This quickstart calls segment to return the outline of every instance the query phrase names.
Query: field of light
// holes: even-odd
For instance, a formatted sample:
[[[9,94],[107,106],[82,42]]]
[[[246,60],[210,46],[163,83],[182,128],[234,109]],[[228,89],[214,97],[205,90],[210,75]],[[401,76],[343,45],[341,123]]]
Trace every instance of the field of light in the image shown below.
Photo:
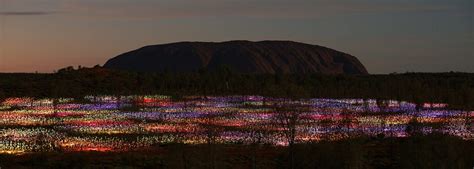
[[[257,96],[238,96],[216,97],[191,96],[176,100],[166,96],[122,96],[118,97],[102,96],[88,96],[80,102],[69,98],[55,99],[12,98],[7,99],[0,104],[0,153],[16,154],[51,151],[123,151],[145,149],[155,145],[170,143],[201,144],[209,143],[232,144],[265,144],[283,146],[288,145],[288,139],[284,134],[289,130],[281,118],[280,114],[297,113],[294,125],[296,130],[296,143],[317,142],[323,140],[335,140],[366,135],[372,136],[382,134],[387,137],[407,137],[407,124],[415,119],[422,125],[417,128],[422,133],[440,132],[468,139],[474,139],[471,122],[474,116],[474,112],[451,110],[447,109],[448,105],[427,103],[417,106],[411,103],[388,100],[381,101],[357,99],[314,99],[294,100],[278,98],[268,98]]]

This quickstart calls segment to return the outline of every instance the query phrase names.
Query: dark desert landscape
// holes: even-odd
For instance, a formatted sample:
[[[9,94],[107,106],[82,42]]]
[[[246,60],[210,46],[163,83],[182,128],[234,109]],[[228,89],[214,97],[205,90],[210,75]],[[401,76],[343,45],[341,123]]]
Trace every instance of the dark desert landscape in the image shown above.
[[[219,169],[223,168],[248,169],[286,168],[291,169],[400,169],[471,169],[474,165],[474,67],[472,2],[463,0],[447,1],[364,1],[254,0],[150,1],[106,0],[102,1],[74,0],[61,1],[57,0],[0,0],[0,168],[138,168]]]

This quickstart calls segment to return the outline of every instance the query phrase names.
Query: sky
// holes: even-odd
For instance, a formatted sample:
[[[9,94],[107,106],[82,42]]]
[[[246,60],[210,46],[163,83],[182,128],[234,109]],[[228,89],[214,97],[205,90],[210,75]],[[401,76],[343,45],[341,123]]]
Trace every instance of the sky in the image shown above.
[[[147,45],[186,41],[207,41],[218,42],[232,40],[288,40],[324,46],[354,55],[364,64],[370,73],[379,74],[398,72],[444,72],[451,71],[474,72],[474,1],[470,0],[0,0],[0,72],[51,72],[67,66],[86,66],[103,65],[107,60],[120,54]]]

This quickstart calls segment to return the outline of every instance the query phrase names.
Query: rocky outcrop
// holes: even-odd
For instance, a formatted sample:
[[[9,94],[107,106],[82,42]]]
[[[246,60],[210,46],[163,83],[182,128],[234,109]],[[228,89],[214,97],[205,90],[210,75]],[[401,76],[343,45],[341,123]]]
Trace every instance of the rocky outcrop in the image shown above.
[[[210,70],[215,70],[224,65],[239,73],[268,73],[273,74],[278,72],[285,73],[301,74],[310,73],[333,74],[368,74],[367,70],[356,57],[335,50],[320,46],[288,41],[262,41],[258,42],[242,41],[231,41],[227,42],[216,43],[204,42],[183,42],[159,45],[148,46],[129,52],[120,55],[107,61],[104,67],[111,69],[116,69],[145,72],[159,72],[164,71],[183,72],[196,71],[202,68]]]

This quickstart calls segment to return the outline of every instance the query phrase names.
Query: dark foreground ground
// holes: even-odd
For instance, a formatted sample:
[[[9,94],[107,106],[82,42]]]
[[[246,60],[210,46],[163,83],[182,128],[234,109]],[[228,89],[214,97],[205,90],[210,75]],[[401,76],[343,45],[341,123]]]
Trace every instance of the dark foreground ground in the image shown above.
[[[178,144],[158,145],[152,150],[145,150],[130,152],[64,152],[29,154],[19,156],[9,155],[0,155],[0,165],[1,169],[12,168],[94,168],[180,168],[184,169],[201,168],[209,169],[216,168],[292,168],[291,158],[293,162],[293,168],[344,169],[344,168],[385,169],[395,168],[418,169],[471,169],[474,165],[474,142],[462,140],[458,138],[433,134],[426,136],[419,136],[408,138],[386,138],[382,136],[375,138],[361,138],[332,142],[325,142],[295,145],[293,159],[289,154],[289,148],[260,145],[184,145]]]

